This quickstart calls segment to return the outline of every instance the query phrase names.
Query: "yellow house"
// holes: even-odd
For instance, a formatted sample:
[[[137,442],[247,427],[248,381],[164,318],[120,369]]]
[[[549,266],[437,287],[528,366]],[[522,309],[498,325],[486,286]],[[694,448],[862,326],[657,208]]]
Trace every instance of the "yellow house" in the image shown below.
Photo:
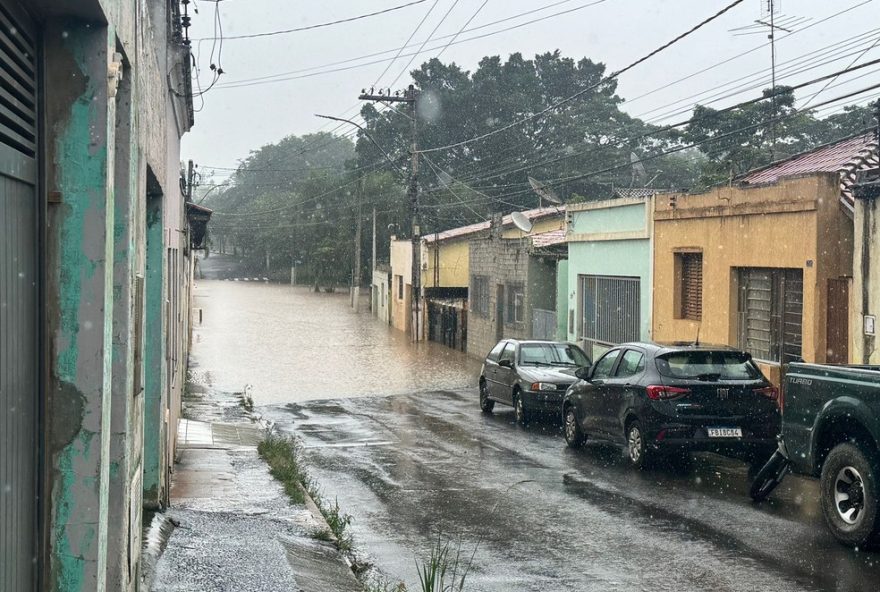
[[[658,341],[695,341],[732,345],[750,352],[771,380],[779,384],[782,364],[800,359],[821,363],[849,363],[852,346],[850,320],[853,255],[852,197],[849,191],[852,165],[857,167],[861,146],[838,142],[752,172],[737,180],[737,186],[715,188],[699,195],[671,194],[656,201],[654,216],[654,271],[653,338]]]
[[[489,235],[491,222],[486,221],[423,236],[422,242],[422,285],[425,303],[425,337],[463,351],[467,351],[468,290],[471,280],[469,253],[471,240]],[[514,239],[564,229],[564,207],[546,207],[523,211],[523,215],[531,221],[533,226],[529,233],[522,232],[514,225],[510,215],[501,218],[501,238]]]
[[[476,236],[489,233],[490,222],[486,221],[441,232],[429,234],[423,237],[422,261],[424,273],[422,281],[424,287],[468,287],[470,281],[469,272],[469,250],[468,241]],[[527,235],[514,226],[510,215],[504,216],[502,238],[522,238],[528,235],[540,234],[554,230],[564,229],[564,207],[544,207],[521,212],[533,223],[533,228]]]

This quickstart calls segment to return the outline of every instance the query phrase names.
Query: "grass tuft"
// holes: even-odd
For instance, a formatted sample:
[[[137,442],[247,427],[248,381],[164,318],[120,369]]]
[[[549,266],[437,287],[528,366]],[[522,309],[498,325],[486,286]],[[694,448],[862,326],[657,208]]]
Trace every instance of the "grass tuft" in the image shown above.
[[[287,495],[294,503],[301,504],[306,502],[300,485],[309,480],[301,461],[301,455],[299,446],[296,440],[279,436],[271,432],[258,446],[258,451],[261,457],[266,461],[270,468],[270,474],[281,483]]]

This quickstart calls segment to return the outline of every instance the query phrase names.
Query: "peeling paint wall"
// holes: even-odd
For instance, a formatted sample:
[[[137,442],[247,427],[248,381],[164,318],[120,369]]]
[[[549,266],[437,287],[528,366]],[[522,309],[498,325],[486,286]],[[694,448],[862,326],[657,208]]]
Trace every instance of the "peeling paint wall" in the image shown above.
[[[188,50],[175,44],[168,29],[170,0],[83,0],[74,4],[63,0],[35,0],[32,7],[42,32],[45,90],[45,184],[50,203],[45,221],[46,309],[45,460],[45,524],[41,566],[42,589],[64,591],[139,590],[140,537],[143,506],[158,507],[166,503],[180,398],[187,363],[191,278],[183,198],[178,181],[181,136],[191,125],[187,101],[168,85],[180,82]],[[117,59],[123,64],[121,82],[112,76]]]

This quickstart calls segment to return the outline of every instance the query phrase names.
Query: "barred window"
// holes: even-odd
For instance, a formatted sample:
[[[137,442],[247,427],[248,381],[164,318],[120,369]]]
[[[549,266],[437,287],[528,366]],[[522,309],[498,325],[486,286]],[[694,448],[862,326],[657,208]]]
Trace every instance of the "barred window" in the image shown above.
[[[507,324],[516,324],[524,322],[524,289],[521,283],[507,285],[506,292],[505,320]]]
[[[473,275],[471,279],[470,300],[470,307],[473,312],[482,316],[488,316],[489,312],[489,284],[487,276]]]
[[[677,287],[678,295],[678,302],[676,318],[699,321],[702,317],[702,253],[675,253],[676,276],[679,283]]]

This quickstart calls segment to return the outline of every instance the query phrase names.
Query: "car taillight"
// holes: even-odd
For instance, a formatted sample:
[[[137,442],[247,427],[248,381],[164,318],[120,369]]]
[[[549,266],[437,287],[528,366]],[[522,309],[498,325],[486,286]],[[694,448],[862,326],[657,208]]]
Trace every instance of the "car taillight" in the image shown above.
[[[764,396],[774,401],[779,402],[779,390],[775,386],[763,387],[765,388],[754,389],[754,393]]]
[[[690,390],[685,388],[656,385],[646,386],[648,398],[652,400],[665,400],[674,399],[690,393]]]
[[[763,396],[765,396],[775,401],[779,399],[779,393],[777,388],[773,386],[763,387],[765,388],[754,389],[753,393],[754,392]]]

